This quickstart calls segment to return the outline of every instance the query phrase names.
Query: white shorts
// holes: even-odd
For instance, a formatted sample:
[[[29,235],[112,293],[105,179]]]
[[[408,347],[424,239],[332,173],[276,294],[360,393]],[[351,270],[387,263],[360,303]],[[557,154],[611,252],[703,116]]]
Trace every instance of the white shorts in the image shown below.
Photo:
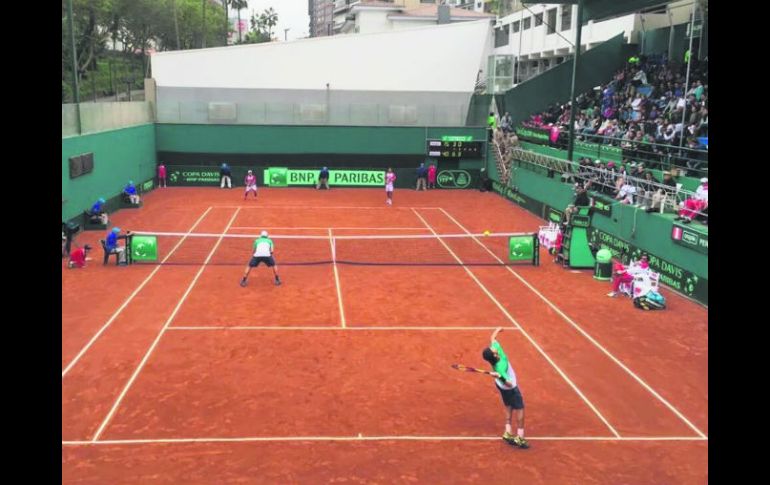
[[[248,192],[252,191],[257,192],[257,186],[255,185],[249,185],[248,187],[247,185],[245,191]]]
[[[393,184],[391,183],[387,184],[386,184],[385,188],[386,192],[393,192]]]

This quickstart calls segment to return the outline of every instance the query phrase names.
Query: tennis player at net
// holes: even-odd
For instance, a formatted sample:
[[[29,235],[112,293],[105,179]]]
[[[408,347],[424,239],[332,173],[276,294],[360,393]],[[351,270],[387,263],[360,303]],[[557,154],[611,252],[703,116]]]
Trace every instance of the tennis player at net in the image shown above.
[[[253,248],[253,254],[246,268],[240,284],[244,288],[247,284],[247,278],[252,268],[257,267],[260,263],[264,262],[267,266],[272,268],[275,280],[275,285],[280,285],[281,283],[273,255],[274,246],[272,241],[268,236],[268,232],[264,229],[258,238],[254,241]]]

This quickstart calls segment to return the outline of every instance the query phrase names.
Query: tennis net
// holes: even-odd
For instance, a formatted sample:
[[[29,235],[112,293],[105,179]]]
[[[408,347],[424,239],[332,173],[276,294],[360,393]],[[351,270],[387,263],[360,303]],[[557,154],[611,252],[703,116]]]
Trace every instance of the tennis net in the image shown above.
[[[274,257],[278,265],[321,265],[326,264],[373,265],[476,266],[500,266],[514,264],[539,264],[539,243],[536,233],[495,233],[487,235],[481,234],[327,236],[271,234],[274,245]],[[253,244],[258,235],[134,231],[129,241],[131,263],[175,265],[246,265],[253,252]]]

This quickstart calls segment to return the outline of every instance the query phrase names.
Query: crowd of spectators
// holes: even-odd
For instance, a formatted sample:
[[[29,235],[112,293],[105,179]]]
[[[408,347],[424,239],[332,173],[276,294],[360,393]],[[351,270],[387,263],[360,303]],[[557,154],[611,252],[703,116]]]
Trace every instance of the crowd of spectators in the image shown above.
[[[636,160],[642,159],[657,167],[670,157],[684,169],[699,171],[704,168],[705,156],[699,139],[708,138],[708,61],[692,61],[689,79],[690,87],[685,86],[686,64],[666,62],[665,56],[650,57],[638,56],[616,73],[610,82],[576,97],[577,108],[575,122],[576,139],[613,145],[623,148],[624,155]],[[556,139],[558,144],[566,145],[571,106],[553,104],[543,112],[532,115],[530,119],[521,124],[526,127],[544,129],[557,132]],[[680,145],[697,151],[679,151]]]

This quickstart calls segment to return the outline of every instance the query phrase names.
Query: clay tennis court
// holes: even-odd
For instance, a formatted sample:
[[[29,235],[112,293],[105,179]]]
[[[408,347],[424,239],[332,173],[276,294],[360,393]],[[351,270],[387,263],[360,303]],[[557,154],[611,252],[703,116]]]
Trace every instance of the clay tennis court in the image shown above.
[[[590,271],[566,271],[541,249],[541,265],[494,266],[507,257],[504,238],[353,239],[331,242],[335,236],[455,235],[468,233],[535,232],[544,222],[493,193],[396,190],[394,207],[385,207],[382,189],[261,189],[258,200],[243,201],[240,189],[170,188],[147,193],[142,209],[115,212],[111,222],[125,230],[178,233],[188,236],[160,239],[165,264],[136,264],[128,267],[102,266],[100,248],[85,270],[62,270],[62,470],[64,483],[210,484],[215,483],[351,483],[704,484],[708,478],[708,310],[664,288],[669,307],[661,313],[636,310],[627,298],[606,298],[608,284],[594,280]],[[499,339],[512,362],[526,403],[526,432],[532,448],[523,451],[501,441],[505,412],[490,377],[455,371],[451,363],[487,368],[480,354],[497,326],[506,327]],[[265,227],[273,235],[314,236],[306,239],[273,239],[283,286],[273,286],[271,273],[263,267],[253,270],[246,289],[237,285],[249,255],[249,239],[227,236],[257,234]],[[331,250],[384,264],[396,253],[453,265],[319,264],[282,265],[282,260],[327,259]],[[100,231],[80,234],[75,242],[99,247]]]

